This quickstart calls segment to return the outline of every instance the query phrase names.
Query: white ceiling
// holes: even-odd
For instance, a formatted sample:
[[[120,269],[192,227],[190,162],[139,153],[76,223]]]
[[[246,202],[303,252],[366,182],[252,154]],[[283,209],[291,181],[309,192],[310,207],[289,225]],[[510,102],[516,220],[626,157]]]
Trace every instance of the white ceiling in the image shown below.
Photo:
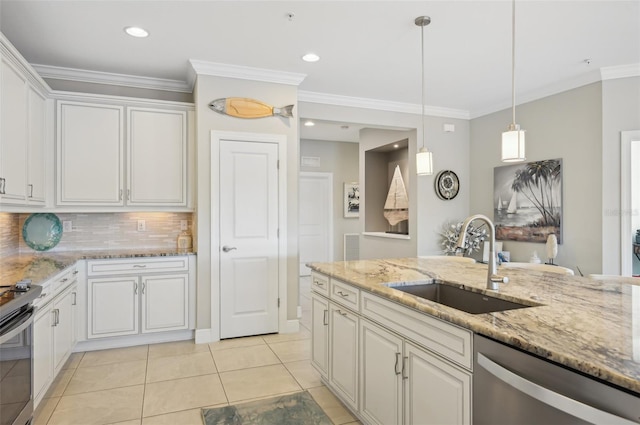
[[[30,63],[95,71],[186,81],[190,59],[307,74],[299,87],[300,91],[364,98],[415,105],[420,104],[420,28],[413,23],[416,16],[429,15],[433,21],[425,30],[426,74],[426,105],[467,111],[471,117],[509,107],[511,103],[511,1],[490,1],[306,1],[125,0],[78,1],[62,0],[0,0],[0,29]],[[640,0],[628,1],[546,1],[518,0],[516,7],[516,92],[520,101],[599,80],[601,68],[640,63]],[[125,35],[123,26],[138,25],[147,29],[151,35],[145,39],[135,39]],[[318,63],[305,63],[299,58],[310,50],[322,56]]]

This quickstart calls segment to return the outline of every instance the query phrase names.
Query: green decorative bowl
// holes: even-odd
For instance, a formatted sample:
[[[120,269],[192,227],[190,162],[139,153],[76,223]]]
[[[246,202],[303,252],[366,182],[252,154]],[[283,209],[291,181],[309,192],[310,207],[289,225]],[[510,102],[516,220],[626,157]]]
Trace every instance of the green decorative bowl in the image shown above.
[[[26,220],[22,229],[22,237],[26,244],[31,248],[37,251],[46,251],[56,246],[59,242],[62,236],[63,231],[61,222],[55,214],[49,213],[36,213],[30,215]]]

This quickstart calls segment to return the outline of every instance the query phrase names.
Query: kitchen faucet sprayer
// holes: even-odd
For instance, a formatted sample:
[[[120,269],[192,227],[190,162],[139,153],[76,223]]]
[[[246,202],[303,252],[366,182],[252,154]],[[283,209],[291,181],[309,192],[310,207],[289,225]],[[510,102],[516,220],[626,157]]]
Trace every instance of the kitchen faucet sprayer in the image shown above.
[[[467,230],[472,221],[478,219],[484,221],[489,228],[490,246],[489,245],[490,252],[488,266],[487,289],[498,291],[500,282],[508,283],[509,279],[505,276],[501,276],[497,275],[496,255],[495,246],[495,227],[491,220],[487,216],[480,214],[476,214],[466,218],[462,225],[458,241],[458,249],[464,249],[465,244],[466,244]]]

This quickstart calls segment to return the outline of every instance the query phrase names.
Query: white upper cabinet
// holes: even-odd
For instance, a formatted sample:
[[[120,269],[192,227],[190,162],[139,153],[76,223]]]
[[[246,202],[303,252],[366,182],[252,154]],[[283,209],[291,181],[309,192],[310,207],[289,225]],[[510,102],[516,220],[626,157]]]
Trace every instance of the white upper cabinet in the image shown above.
[[[0,203],[5,205],[28,206],[41,206],[45,204],[48,191],[45,186],[52,179],[47,179],[47,170],[52,171],[46,165],[46,152],[52,139],[50,122],[51,118],[51,103],[48,99],[48,88],[6,39],[0,35]]]
[[[186,164],[187,144],[186,111],[176,111],[136,108],[128,108],[128,123],[127,170],[128,174],[127,191],[127,205],[163,205],[186,206],[186,181],[187,177]]]
[[[123,156],[124,148],[123,125],[123,107],[116,106],[70,102],[59,102],[57,113],[57,205],[103,205],[124,206],[123,181]]]
[[[188,123],[186,109],[144,108],[128,104],[92,103],[64,100],[58,100],[57,119],[57,206],[97,207],[158,207],[187,208],[187,129]]]
[[[0,110],[1,114],[0,123],[0,159],[1,163],[0,176],[0,194],[3,203],[14,203],[21,204],[26,201],[27,189],[26,175],[27,157],[27,119],[28,115],[27,94],[28,83],[26,77],[11,63],[2,58],[0,72],[1,84],[0,88],[1,98]]]

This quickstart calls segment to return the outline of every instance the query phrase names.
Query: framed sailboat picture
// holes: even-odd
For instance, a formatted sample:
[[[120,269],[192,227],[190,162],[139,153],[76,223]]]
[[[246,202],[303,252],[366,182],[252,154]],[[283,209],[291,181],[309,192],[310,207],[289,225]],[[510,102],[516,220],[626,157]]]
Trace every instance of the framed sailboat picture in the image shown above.
[[[344,218],[355,218],[359,217],[360,196],[359,187],[359,183],[355,182],[350,183],[344,183]]]
[[[562,159],[552,159],[498,167],[494,167],[494,219],[497,240],[507,240],[545,243],[550,234],[555,234],[559,244],[562,240]]]

